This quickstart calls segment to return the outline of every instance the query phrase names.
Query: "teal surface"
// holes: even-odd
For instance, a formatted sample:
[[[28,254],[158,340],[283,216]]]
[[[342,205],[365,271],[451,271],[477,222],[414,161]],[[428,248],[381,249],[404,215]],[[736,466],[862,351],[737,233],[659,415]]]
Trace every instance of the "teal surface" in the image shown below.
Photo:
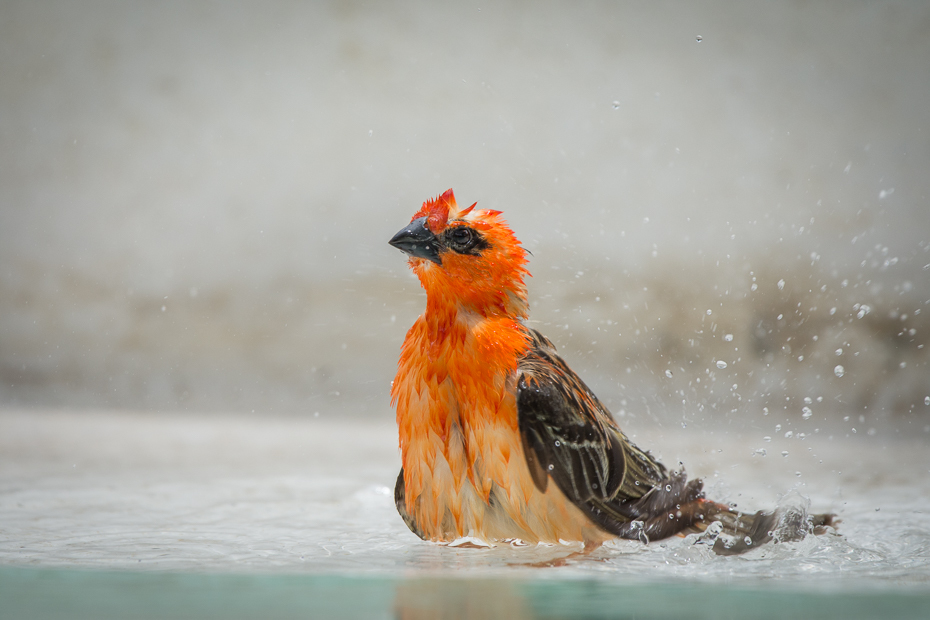
[[[0,568],[0,619],[96,619],[213,618],[545,618],[714,618],[930,618],[930,589],[869,589],[842,587],[823,589],[713,585],[694,583],[656,583],[624,584],[603,580],[557,580],[364,577],[308,575],[249,575],[122,572]]]

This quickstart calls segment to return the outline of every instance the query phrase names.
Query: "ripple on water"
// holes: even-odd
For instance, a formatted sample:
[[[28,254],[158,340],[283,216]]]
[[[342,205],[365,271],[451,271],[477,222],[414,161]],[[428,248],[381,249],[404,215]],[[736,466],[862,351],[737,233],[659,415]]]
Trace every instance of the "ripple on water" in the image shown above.
[[[740,556],[720,557],[696,535],[651,543],[612,541],[588,556],[580,556],[581,545],[534,545],[504,544],[488,549],[453,548],[422,542],[407,530],[394,507],[392,486],[398,467],[395,439],[390,433],[362,433],[353,425],[306,429],[298,421],[282,425],[268,440],[278,452],[257,452],[246,438],[231,458],[205,448],[195,461],[177,465],[166,459],[149,462],[127,454],[91,466],[56,468],[53,449],[43,456],[41,444],[30,448],[34,461],[12,464],[1,450],[0,564],[202,571],[301,572],[404,574],[451,572],[476,576],[527,571],[534,576],[593,576],[630,580],[681,578],[723,582],[779,579],[800,582],[856,579],[926,584],[930,579],[930,483],[899,468],[883,446],[863,441],[841,445],[811,434],[800,445],[795,438],[772,437],[773,447],[796,446],[784,460],[754,459],[744,437],[725,435],[695,440],[697,430],[662,429],[660,441],[646,436],[643,445],[659,445],[691,466],[691,473],[707,477],[708,496],[754,510],[776,507],[803,516],[812,511],[837,511],[840,521],[837,531],[796,540],[790,535],[776,535],[782,542],[761,545]],[[927,462],[926,451],[918,443],[892,446],[902,462]],[[365,461],[324,448],[352,441],[363,444]],[[146,431],[139,437],[123,437],[128,441],[166,441]],[[252,435],[252,422],[241,422],[243,438]],[[89,442],[80,449],[93,453],[93,442]],[[301,446],[283,457],[291,443]],[[540,565],[552,565],[550,572],[540,573]],[[711,441],[715,451],[701,448]]]

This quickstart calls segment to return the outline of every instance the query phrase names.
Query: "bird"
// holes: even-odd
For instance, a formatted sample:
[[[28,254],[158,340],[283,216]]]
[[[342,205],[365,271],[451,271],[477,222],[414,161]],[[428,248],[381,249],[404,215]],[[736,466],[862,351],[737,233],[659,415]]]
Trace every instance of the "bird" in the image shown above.
[[[683,468],[672,472],[651,454],[630,441],[608,409],[557,352],[552,342],[527,324],[529,313],[526,284],[528,253],[498,210],[459,208],[451,189],[424,202],[407,224],[388,243],[407,255],[408,263],[426,293],[426,309],[405,335],[391,392],[391,405],[395,408],[402,465],[395,484],[394,504],[409,529],[423,540],[449,544],[548,543],[582,543],[586,554],[615,538],[647,542],[701,531],[717,554],[738,554],[771,540],[780,516],[775,512],[740,513],[732,506],[705,498],[701,479],[689,479]],[[811,515],[806,528],[832,526],[832,515]]]

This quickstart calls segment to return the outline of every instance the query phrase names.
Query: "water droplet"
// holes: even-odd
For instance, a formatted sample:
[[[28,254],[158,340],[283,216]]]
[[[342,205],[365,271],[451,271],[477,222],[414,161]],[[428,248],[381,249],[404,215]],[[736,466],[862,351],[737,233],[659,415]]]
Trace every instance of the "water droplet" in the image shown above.
[[[620,108],[621,104],[620,101],[616,100],[612,102],[612,106],[615,110]]]
[[[769,442],[771,441],[771,436],[764,436],[762,441]]]
[[[667,484],[665,488],[666,492],[671,492],[671,485],[669,484]]]
[[[716,363],[717,368],[722,369],[723,369],[727,368],[727,364],[726,362],[722,360],[718,360]]]
[[[930,396],[926,396],[924,400],[924,404],[928,406],[930,406]]]
[[[845,373],[845,369],[844,369],[843,365],[836,365],[834,369],[834,374],[838,377],[843,377]]]
[[[703,41],[703,37],[701,35],[697,35],[696,37],[696,41],[697,43],[701,43]]]
[[[753,543],[752,538],[749,536],[745,536],[744,538],[744,542],[747,546],[751,546]]]
[[[732,341],[734,337],[733,334],[729,334],[729,333],[724,335],[724,340],[728,342]]]
[[[548,470],[550,471],[554,470],[554,466],[553,464],[549,464],[548,466]]]
[[[556,440],[554,443],[555,446],[558,447],[561,445],[560,441]]]
[[[786,437],[784,438],[792,438],[793,436],[793,431],[787,431],[784,436]]]
[[[161,312],[165,312],[166,310],[166,306],[164,305],[162,306],[161,307]]]
[[[672,378],[673,376],[673,374],[669,369],[665,370],[665,374],[667,378]]]
[[[787,457],[789,453],[787,452],[789,451],[782,451],[781,454],[783,457]]]
[[[785,286],[785,281],[784,279],[780,279],[777,283],[777,286],[779,290],[783,290]]]
[[[802,418],[807,419],[808,419],[813,416],[812,415],[812,410],[808,407],[803,407],[802,410]]]

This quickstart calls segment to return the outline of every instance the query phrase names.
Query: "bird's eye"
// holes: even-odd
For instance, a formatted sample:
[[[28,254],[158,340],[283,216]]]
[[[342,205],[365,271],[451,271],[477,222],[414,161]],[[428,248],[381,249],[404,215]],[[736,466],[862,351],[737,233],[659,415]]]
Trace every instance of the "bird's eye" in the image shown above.
[[[479,232],[467,225],[456,225],[447,229],[444,234],[444,240],[447,247],[452,250],[461,254],[478,255],[484,249],[488,247],[488,244]]]
[[[450,230],[449,241],[453,244],[459,246],[466,246],[473,238],[473,233],[472,229],[466,227],[458,226]]]

